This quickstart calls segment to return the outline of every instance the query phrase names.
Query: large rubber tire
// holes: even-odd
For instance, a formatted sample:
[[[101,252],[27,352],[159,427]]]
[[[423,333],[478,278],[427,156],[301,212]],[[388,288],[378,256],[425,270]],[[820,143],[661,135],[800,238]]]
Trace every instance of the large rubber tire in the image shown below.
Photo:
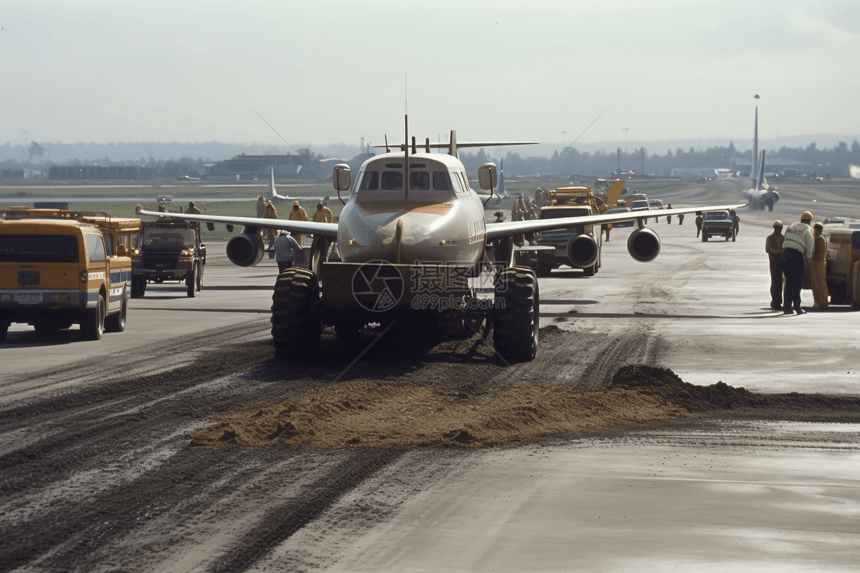
[[[546,263],[537,263],[535,267],[535,272],[538,278],[542,278],[549,277],[553,268],[552,264]]]
[[[597,270],[597,263],[595,262],[594,264],[588,267],[583,268],[584,276],[593,276],[596,274]]]
[[[143,276],[133,276],[131,282],[131,298],[143,298],[146,288],[146,278]]]
[[[272,308],[272,336],[276,357],[286,359],[307,358],[315,354],[318,349],[321,336],[321,323],[319,318],[314,316],[312,311],[319,300],[319,286],[317,277],[307,269],[293,267],[280,274],[275,285]]]
[[[105,318],[105,330],[108,332],[122,332],[125,328],[127,316],[127,302],[124,289],[121,299],[121,308],[119,312],[110,315]]]
[[[702,242],[707,242],[708,240],[708,235],[704,233],[702,233]]]
[[[197,266],[198,265],[194,264],[190,273],[186,275],[187,296],[191,298],[195,297],[197,288]]]
[[[81,323],[81,334],[83,339],[88,340],[100,340],[105,330],[105,320],[106,306],[104,297],[100,293],[96,308],[88,311]]]
[[[537,279],[532,269],[525,267],[508,267],[501,272],[496,287],[496,307],[493,312],[494,344],[497,355],[505,361],[512,363],[530,361],[535,358],[539,342],[539,288]]]
[[[852,303],[852,307],[855,309],[860,309],[860,262],[855,262],[853,266]]]
[[[347,343],[354,342],[360,338],[365,324],[358,320],[339,319],[335,326],[335,330],[337,337]]]
[[[8,329],[10,325],[5,323],[0,323],[0,342],[4,341],[7,335],[8,331]]]

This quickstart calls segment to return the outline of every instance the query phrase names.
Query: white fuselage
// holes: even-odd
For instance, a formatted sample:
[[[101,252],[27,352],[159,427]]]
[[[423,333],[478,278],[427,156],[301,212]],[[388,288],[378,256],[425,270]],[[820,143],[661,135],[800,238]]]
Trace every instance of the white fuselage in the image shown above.
[[[338,227],[338,244],[343,262],[360,263],[376,260],[405,264],[453,263],[476,264],[483,253],[486,231],[483,206],[479,197],[470,189],[463,164],[452,156],[435,153],[409,154],[409,186],[403,185],[406,171],[404,153],[388,153],[370,159],[363,164],[352,186],[350,198],[341,214]]]

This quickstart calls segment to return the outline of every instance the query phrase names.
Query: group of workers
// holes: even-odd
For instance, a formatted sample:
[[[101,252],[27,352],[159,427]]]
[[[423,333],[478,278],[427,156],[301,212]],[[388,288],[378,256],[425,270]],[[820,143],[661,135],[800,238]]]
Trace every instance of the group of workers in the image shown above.
[[[291,235],[289,231],[278,231],[271,229],[263,229],[263,237],[268,243],[268,247],[271,251],[270,258],[274,258],[278,265],[279,273],[291,267],[295,258],[301,252],[303,235],[299,233]],[[333,213],[322,201],[318,203],[312,218],[308,216],[307,212],[303,209],[298,201],[294,201],[288,220],[324,222],[329,223],[333,222]],[[256,210],[258,218],[278,219],[277,210],[273,202],[260,195],[257,197]],[[201,210],[195,206],[195,202],[190,201],[186,210],[185,214],[202,214]]]
[[[807,313],[801,306],[801,294],[807,267],[809,268],[810,285],[813,292],[814,309],[826,309],[829,304],[829,294],[826,281],[826,265],[827,243],[823,233],[823,224],[819,221],[811,227],[813,216],[811,212],[807,211],[801,215],[801,222],[790,225],[783,235],[783,223],[778,220],[773,223],[774,232],[766,238],[765,248],[768,255],[771,281],[771,308],[775,310],[783,310],[785,315]]]
[[[516,199],[511,210],[511,221],[536,220],[540,219],[540,208],[534,199],[520,195]],[[532,244],[535,238],[534,233],[523,234],[515,235],[513,239],[516,246],[522,246],[527,243]]]

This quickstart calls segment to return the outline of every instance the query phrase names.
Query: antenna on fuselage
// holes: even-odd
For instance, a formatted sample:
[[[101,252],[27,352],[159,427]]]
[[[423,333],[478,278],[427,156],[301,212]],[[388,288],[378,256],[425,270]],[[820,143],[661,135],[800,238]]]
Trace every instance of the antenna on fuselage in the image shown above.
[[[404,150],[405,170],[405,180],[404,182],[405,198],[408,202],[409,182],[409,161],[408,157],[409,149],[408,141],[409,143],[408,134],[408,114],[405,114],[405,132],[403,150]]]
[[[390,148],[388,143],[387,134],[384,135],[386,153],[390,153]]]
[[[450,134],[449,145],[449,155],[454,156],[452,157],[458,158],[457,144],[456,139],[456,130],[451,130]]]

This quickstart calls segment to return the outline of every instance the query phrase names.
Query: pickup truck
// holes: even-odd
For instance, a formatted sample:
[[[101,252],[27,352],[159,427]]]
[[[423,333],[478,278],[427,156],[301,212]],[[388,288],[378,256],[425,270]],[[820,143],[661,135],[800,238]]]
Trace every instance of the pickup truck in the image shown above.
[[[703,242],[707,242],[710,237],[717,236],[723,236],[728,242],[732,237],[732,221],[728,211],[712,211],[704,213],[704,216],[701,235]]]

